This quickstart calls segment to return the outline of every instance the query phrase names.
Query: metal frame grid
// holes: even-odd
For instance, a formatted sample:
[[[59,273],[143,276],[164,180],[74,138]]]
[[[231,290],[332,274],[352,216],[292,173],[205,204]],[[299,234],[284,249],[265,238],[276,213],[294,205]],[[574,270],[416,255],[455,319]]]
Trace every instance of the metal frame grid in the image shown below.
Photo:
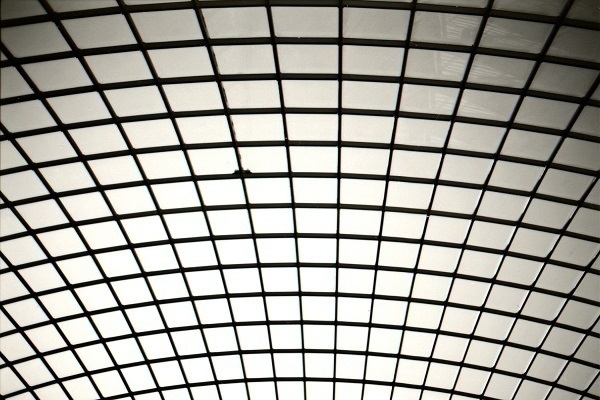
[[[9,399],[343,399],[600,399],[599,350],[600,345],[598,132],[600,65],[598,50],[588,44],[599,38],[598,12],[591,1],[515,2],[502,1],[392,2],[362,1],[109,1],[94,3],[43,0],[19,1],[2,0],[1,197],[0,395]],[[190,74],[175,65],[185,50],[190,60],[201,52],[205,56]],[[520,84],[516,74],[500,80],[511,63],[522,69]],[[77,64],[66,76],[40,71],[66,68]],[[375,56],[397,55],[378,63]]]

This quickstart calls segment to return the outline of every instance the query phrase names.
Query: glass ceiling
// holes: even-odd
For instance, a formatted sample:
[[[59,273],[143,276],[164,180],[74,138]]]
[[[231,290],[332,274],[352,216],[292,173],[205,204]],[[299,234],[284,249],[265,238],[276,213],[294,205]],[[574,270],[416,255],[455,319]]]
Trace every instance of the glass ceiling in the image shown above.
[[[1,0],[0,345],[0,397],[12,400],[120,400],[333,400],[600,399],[600,183],[600,8],[595,0],[429,0],[425,1],[303,0],[152,1],[148,0]]]

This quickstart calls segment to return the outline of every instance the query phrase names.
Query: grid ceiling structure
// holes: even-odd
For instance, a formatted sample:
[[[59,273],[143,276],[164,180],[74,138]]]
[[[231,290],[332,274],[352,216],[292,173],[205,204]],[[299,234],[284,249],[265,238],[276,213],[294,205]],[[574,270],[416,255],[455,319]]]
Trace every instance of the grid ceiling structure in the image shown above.
[[[600,162],[600,8],[596,0],[263,1],[1,0],[0,345],[0,397],[12,400],[102,399],[157,400],[333,400],[600,399],[600,317],[600,186],[598,182]]]

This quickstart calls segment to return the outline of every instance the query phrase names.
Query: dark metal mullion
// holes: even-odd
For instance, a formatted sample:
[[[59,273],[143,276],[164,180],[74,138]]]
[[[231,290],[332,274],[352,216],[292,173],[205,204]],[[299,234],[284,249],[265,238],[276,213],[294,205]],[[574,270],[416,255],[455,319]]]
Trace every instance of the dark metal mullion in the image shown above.
[[[215,77],[218,88],[221,101],[223,105],[223,111],[226,117],[232,144],[234,149],[242,186],[246,203],[246,209],[251,228],[252,237],[260,283],[265,317],[268,320],[264,287],[257,244],[249,202],[248,192],[245,180],[245,174],[238,145],[233,122],[229,109],[226,92],[221,77],[216,57],[202,10],[198,0],[193,0],[193,5],[201,32],[205,41],[205,45]],[[240,353],[238,353],[240,359],[246,392],[247,397],[250,398],[250,393],[244,360],[242,358]],[[227,293],[227,285],[224,273],[223,268],[220,268],[221,279]],[[232,319],[235,320],[232,305],[229,296],[227,300]],[[238,331],[234,329],[238,350],[241,351]],[[271,333],[269,328],[268,331],[269,341],[271,341]],[[217,252],[216,243],[215,244],[215,252]]]
[[[435,178],[433,188],[427,210],[427,215],[430,215],[436,195],[448,148],[453,131],[461,101],[467,84],[469,74],[471,69],[489,17],[491,13],[494,2],[494,0],[488,0],[482,16],[475,40],[474,40],[461,83],[455,104],[451,115],[450,124],[443,148]],[[422,252],[423,245],[426,235],[429,223],[429,217],[425,221],[421,238],[421,244],[418,251],[415,267],[419,264]],[[432,358],[436,345],[446,308],[444,305],[430,354],[430,359]],[[405,318],[408,320],[410,311],[411,300],[417,273],[415,272],[412,277]],[[428,362],[423,380],[423,385],[427,381],[432,361]],[[449,298],[452,286],[454,282],[456,271],[454,271],[451,284],[448,293]],[[418,398],[421,400],[424,392],[422,390]],[[454,384],[455,386],[458,379],[458,374]],[[401,353],[402,343],[398,352]]]
[[[300,321],[304,321],[302,302],[302,293],[300,267],[300,259],[295,196],[294,190],[290,149],[290,143],[287,122],[287,115],[283,90],[282,75],[274,26],[274,21],[271,0],[266,0],[266,9],[274,61],[275,71],[277,79],[279,98],[282,112],[281,113],[288,172],[288,178],[290,186],[290,193],[292,217],[294,244],[295,244],[296,270],[296,278],[298,282],[298,300]],[[304,336],[304,325],[300,323],[300,335],[301,343],[303,376],[306,377],[306,366],[305,360],[306,350],[304,346],[305,341]],[[272,365],[275,381],[277,379],[276,369],[274,361],[273,348],[270,335],[269,335]],[[303,380],[304,399],[306,400],[306,380]],[[275,382],[276,394],[279,397],[279,388],[277,382]]]
[[[122,0],[118,0],[118,4],[121,9],[133,34],[147,64],[160,95],[169,115],[169,119],[174,129],[178,139],[179,145],[179,149],[183,154],[185,158],[187,167],[193,180],[193,167],[188,153],[184,148],[184,143],[180,129],[174,116],[172,108],[164,89],[163,85],[159,83],[159,77],[138,30],[131,16]],[[163,227],[176,260],[179,272],[185,285],[187,293],[190,299],[192,296],[191,288],[180,257],[178,253],[163,212],[160,208],[158,202],[149,182],[145,179],[147,189],[151,196],[154,205],[157,210]],[[189,396],[193,398],[186,372],[180,359],[177,357],[177,362],[182,374]],[[199,327],[202,325],[198,311],[194,304],[192,305],[194,317]],[[203,329],[199,328],[200,332],[206,351],[210,353],[208,345]],[[204,203],[197,184],[192,182],[201,205],[205,204]],[[175,343],[170,330],[167,329],[166,332],[174,349],[176,349]],[[209,364],[214,378],[216,377],[214,365],[211,357],[208,357]],[[207,225],[209,224],[206,212],[203,212]],[[221,399],[220,389],[217,388],[217,393]],[[143,170],[138,166],[141,172]],[[162,314],[162,310],[158,309]]]
[[[337,140],[337,148],[336,201],[335,264],[335,281],[334,304],[334,319],[332,322],[334,326],[333,351],[333,368],[332,399],[336,397],[337,370],[337,360],[338,356],[337,341],[338,331],[339,283],[340,261],[340,230],[341,208],[341,190],[342,168],[342,151],[343,147],[342,142],[343,104],[343,81],[342,77],[343,71],[343,54],[344,36],[343,34],[344,0],[339,0],[337,5],[338,7],[338,35],[337,40],[338,60],[338,71],[337,82],[338,86],[337,101],[337,121],[338,125]],[[304,371],[305,378],[306,380],[306,371]],[[365,355],[365,366],[367,357]],[[361,386],[364,388],[364,381]],[[305,400],[307,399],[305,390]]]
[[[384,222],[387,210],[387,202],[392,164],[395,151],[394,147],[398,124],[398,113],[401,104],[404,84],[404,80],[407,64],[409,49],[408,45],[411,41],[412,33],[416,11],[417,1],[413,0],[410,6],[410,13],[407,27],[404,51],[401,67],[399,73],[401,83],[398,88],[398,92],[395,105],[395,112],[388,150],[389,151],[383,197],[382,201],[375,261],[374,268],[374,275],[371,294],[369,316],[367,334],[366,351],[368,355],[371,342],[372,324],[375,296],[379,267],[379,262],[381,251]],[[367,371],[369,356],[367,355],[365,359],[362,378],[366,380]],[[395,381],[399,362],[399,356],[395,366],[393,377],[393,381]],[[363,385],[361,393],[361,400],[364,400],[365,389],[366,385]],[[394,389],[390,390],[390,400],[393,397]],[[411,292],[414,282],[414,272],[411,282]],[[401,333],[400,342],[402,343],[403,333]],[[400,353],[401,343],[399,344],[398,353]]]

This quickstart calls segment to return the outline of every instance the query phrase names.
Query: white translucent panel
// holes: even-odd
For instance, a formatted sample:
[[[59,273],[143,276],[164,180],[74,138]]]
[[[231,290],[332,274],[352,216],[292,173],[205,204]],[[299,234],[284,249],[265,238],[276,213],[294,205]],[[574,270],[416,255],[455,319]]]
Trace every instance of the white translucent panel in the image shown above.
[[[428,363],[423,361],[419,361],[401,358],[398,363],[396,379],[396,382],[417,385],[422,385],[427,371]],[[400,387],[395,389],[395,393],[399,393],[401,395],[408,393]],[[415,390],[415,395],[414,399],[418,399],[420,392]],[[393,400],[397,400],[395,396]],[[403,398],[402,396],[397,398]],[[409,398],[412,400],[413,397]]]
[[[363,379],[363,375],[365,370],[365,365],[366,357],[361,355],[339,354],[336,359],[335,376],[336,378],[349,379],[356,379],[358,380]],[[360,386],[358,386],[358,398],[360,398]]]
[[[245,45],[241,46],[217,46],[212,48],[221,74],[248,74],[275,73],[275,66],[273,56],[273,51],[271,45]]]
[[[290,148],[290,154],[292,170],[295,172],[337,172],[338,160],[337,162],[338,149],[335,147],[315,147],[295,146]],[[269,164],[273,162],[272,158],[269,158]],[[273,167],[278,168],[274,164]]]
[[[522,319],[518,319],[515,324],[508,340],[511,342],[523,345],[534,347],[539,346],[546,334],[549,328],[549,326],[534,322]]]
[[[192,166],[195,175],[232,174],[238,169],[238,162],[235,151],[231,148],[218,148],[216,149],[203,149],[193,150],[188,152]],[[209,186],[212,184],[207,181],[202,181],[198,183],[202,192],[203,186]],[[225,193],[221,193],[219,197],[227,196]]]
[[[69,380],[64,382],[65,387],[69,393],[73,398],[77,397],[82,398],[94,398],[99,396],[91,383],[90,379],[86,377],[81,377],[83,378],[78,378]]]
[[[56,202],[53,200],[40,201],[42,202],[31,203],[16,207],[18,213],[32,229],[36,229],[48,226],[63,224],[67,223],[68,221]],[[4,220],[3,218],[3,231],[4,229]],[[6,211],[10,212],[8,209]]]
[[[600,132],[598,128],[598,122],[600,118],[600,110],[596,107],[586,106],[580,114],[577,120],[572,129],[574,132],[578,132],[595,136],[599,136]]]
[[[48,91],[91,85],[91,82],[86,72],[79,61],[73,57],[65,59],[22,65],[29,76],[40,90]]]
[[[359,204],[380,206],[382,204],[383,200],[386,182],[380,181],[361,179],[341,179],[340,186],[340,202],[344,204]]]
[[[182,77],[204,75],[209,75],[213,73],[212,67],[206,49],[201,47],[187,47],[185,48],[176,48],[149,50],[148,53],[158,76],[162,78]]]
[[[339,242],[339,262],[351,264],[359,264],[374,265],[376,257],[377,241],[365,240],[341,239]]]
[[[548,169],[546,174],[543,179],[541,185],[539,186],[538,193],[561,197],[576,200],[580,199],[580,198],[591,183],[592,178],[590,177],[570,172],[554,169]]]
[[[442,322],[441,329],[446,331],[466,334],[470,334],[473,332],[479,312],[477,311],[469,310],[461,308],[447,307]]]
[[[175,355],[174,351],[170,343],[168,334],[162,334],[146,335],[139,338],[142,350],[149,359],[154,359],[167,357],[171,357]]]
[[[110,83],[152,79],[152,75],[144,58],[141,52],[137,51],[133,52],[128,52],[87,56],[85,60],[92,71],[96,80],[100,83]],[[114,68],[115,65],[120,65],[120,68]]]
[[[580,208],[577,212],[575,216],[569,225],[568,229],[569,231],[584,234],[591,236],[597,234],[599,226],[598,227],[599,218],[598,211],[586,208]]]
[[[256,233],[290,233],[294,232],[294,224],[292,210],[288,208],[284,209],[252,209],[251,213],[254,229]]]
[[[454,155],[446,155],[440,175],[441,180],[459,181],[469,183],[480,184],[484,182],[488,174],[492,164],[492,160],[480,158]]]
[[[304,44],[300,45],[278,45],[277,48],[279,60],[280,71],[283,73],[337,73],[338,69],[338,51],[337,46],[325,45],[313,45]]]
[[[399,110],[402,111],[432,114],[447,115],[452,114],[454,109],[459,90],[454,88],[420,85],[405,84],[402,89],[402,98]]]
[[[459,272],[461,273],[489,278],[494,277],[501,261],[501,257],[497,255],[488,253],[468,250],[464,250],[460,265]]]
[[[211,300],[204,300],[196,301],[195,304],[201,323],[205,324],[222,323],[227,323],[231,322],[231,317],[227,300],[223,299],[215,299]]]
[[[59,318],[71,315],[76,315],[83,312],[76,299],[70,291],[65,290],[40,297],[41,301],[53,318]]]
[[[342,115],[342,140],[346,141],[367,142],[389,143],[391,137],[393,125],[393,118],[387,117],[352,115]]]
[[[283,353],[279,354],[274,354],[275,370],[278,376],[283,377],[298,377],[303,376],[303,359],[302,354],[288,353]]]
[[[464,73],[469,56],[467,53],[461,53],[445,51],[410,49],[407,61],[405,76],[416,78],[456,81],[462,81]]]
[[[165,106],[157,88],[153,86],[108,90],[105,93],[115,112],[118,116],[126,116],[150,114],[166,112]]]
[[[510,225],[506,225],[494,224],[489,222],[475,221],[468,238],[467,243],[471,245],[501,250],[506,248],[515,228]]]
[[[415,15],[414,24],[411,40],[422,42],[428,42],[448,44],[465,45],[469,46],[474,43],[480,23],[482,17],[476,16],[443,13],[425,12],[418,11]]]
[[[593,362],[597,359],[597,347],[599,343],[599,339],[589,336],[587,336],[579,348],[576,354],[576,358],[582,359],[586,361]],[[548,341],[549,341],[553,331],[558,328],[553,328],[550,332]],[[569,339],[568,343],[572,342]],[[579,336],[581,334],[574,334]]]
[[[17,139],[18,144],[22,147],[33,162],[42,162],[74,157],[77,155],[65,136],[62,132],[53,132],[51,133],[26,137]],[[12,146],[11,142],[3,142],[3,147],[8,145]]]
[[[381,219],[381,212],[364,210],[354,210],[342,209],[340,212],[340,216],[339,227],[340,233],[347,234],[377,235],[379,231]]]
[[[584,240],[577,239],[565,236],[563,236],[559,241],[555,250],[552,256],[553,259],[560,261],[571,263],[582,266],[586,266],[591,262],[598,251],[598,246],[596,243]]]
[[[107,343],[109,349],[115,360],[119,364],[126,364],[143,360],[143,356],[139,347],[134,339],[124,339],[122,340],[112,341]],[[82,355],[83,360],[92,360],[94,357],[86,357]],[[104,352],[106,358],[108,359],[108,355]],[[86,349],[89,349],[96,346],[91,346]],[[98,349],[103,349],[98,345]],[[78,353],[81,351],[78,348]]]
[[[426,219],[426,215],[404,213],[386,212],[384,217],[382,233],[385,236],[397,237],[402,238],[420,239],[423,234],[423,230]]]
[[[378,271],[377,284],[375,290],[377,294],[406,297],[411,294],[411,287],[412,281],[411,274],[401,272],[387,271]],[[419,279],[416,279],[413,295],[416,297],[421,297],[425,295],[420,284]],[[435,285],[435,278],[431,284]],[[445,299],[445,295],[441,296]]]
[[[336,263],[336,241],[333,239],[299,238],[298,243],[299,261],[305,263],[309,262],[314,263]],[[335,224],[336,216],[334,211],[333,215],[334,225],[330,230],[335,231]],[[300,224],[298,224],[299,232],[303,232],[300,228]]]
[[[349,38],[361,38],[391,40],[404,40],[406,36],[410,13],[404,10],[385,10],[354,8],[346,8],[343,15],[344,19],[343,24],[343,36]]]
[[[539,199],[533,199],[531,202],[527,212],[524,217],[523,222],[537,225],[546,226],[557,229],[562,229],[567,221],[575,210],[575,207]]]
[[[597,60],[600,55],[600,51],[595,45],[597,42],[597,36],[594,30],[577,28],[568,26],[561,26],[549,49],[547,54],[554,56],[577,59],[593,62]]]
[[[140,366],[125,368],[122,371],[124,377],[128,384],[130,390],[136,390],[134,391],[144,390],[155,389],[156,387],[154,380],[147,365],[140,365]]]
[[[432,356],[438,359],[442,359],[452,361],[462,361],[465,353],[468,342],[466,339],[452,336],[443,335],[439,335],[436,342],[435,349]]]
[[[485,305],[486,307],[514,313],[520,310],[527,294],[524,290],[510,287],[498,284],[494,284],[490,292],[489,297]]]
[[[305,369],[307,377],[332,378],[333,376],[334,354],[320,354],[306,353],[305,356]]]
[[[130,330],[126,320],[123,315],[120,311],[115,311],[113,312],[96,315],[95,314],[92,318],[102,337],[107,338],[118,336],[131,334],[131,330]]]
[[[54,126],[56,125],[55,121],[41,102],[37,100],[30,101],[8,104],[0,106],[0,115],[2,119],[2,122],[6,129],[12,132],[17,132],[41,128]],[[31,115],[36,115],[36,118],[31,118]]]
[[[86,248],[75,230],[71,228],[59,230],[39,234],[38,237],[50,255],[55,257],[85,251]]]
[[[492,153],[496,152],[506,130],[504,128],[462,123],[455,123],[450,141],[448,147],[465,150]]]
[[[2,231],[0,231],[0,237],[4,237],[25,231],[26,229],[21,223],[14,213],[7,208],[0,210],[0,217],[2,220]]]
[[[236,179],[232,180],[199,181],[198,184],[202,197],[203,202],[207,205],[230,204],[241,204],[246,202],[245,199],[242,185],[240,179]],[[233,162],[229,164],[233,170],[235,163],[235,156],[232,152]],[[215,159],[223,154],[223,152],[215,152]],[[199,155],[203,155],[206,153],[195,153]],[[221,168],[223,168],[223,169],[227,168],[227,164]],[[209,167],[210,163],[206,166]]]
[[[93,249],[97,249],[123,245],[127,244],[116,222],[104,222],[100,223],[81,226],[80,229],[89,246]]]
[[[506,346],[503,350],[497,365],[498,369],[505,371],[522,374],[528,367],[534,355],[534,353],[530,351],[509,346]]]
[[[530,229],[522,228],[518,228],[509,250],[520,253],[542,257],[547,255],[558,238],[557,235]]]
[[[3,1],[1,10],[2,16],[2,20],[14,19],[19,18],[37,15],[41,15],[45,14],[44,8],[38,3],[29,1],[25,2],[14,0]]]
[[[484,193],[478,213],[479,215],[511,220],[517,220],[521,215],[527,203],[528,199],[527,197],[519,196],[497,192],[489,191],[489,190]]]
[[[24,165],[26,164],[26,162],[14,145],[8,141],[2,141],[0,144],[0,168],[3,170]]]
[[[230,108],[275,108],[280,106],[278,87],[276,81],[230,81],[222,83],[227,97],[227,103]],[[291,105],[286,103],[286,107]],[[213,82],[211,85],[215,85]]]
[[[182,151],[172,151],[170,152],[164,152],[138,155],[138,158],[144,170],[145,174],[148,179],[157,179],[181,176],[189,176],[190,172],[184,155]]]
[[[176,361],[167,361],[169,362],[155,363],[150,365],[156,377],[157,381],[160,386],[167,386],[184,384],[184,378],[181,369]]]
[[[412,327],[431,329],[435,329],[439,326],[443,308],[442,306],[424,304],[420,303],[412,303],[409,308],[406,325]]]
[[[203,143],[226,142],[231,142],[231,136],[227,122],[227,119],[223,116],[208,116],[206,117],[200,117],[178,118],[176,120],[181,132],[184,142],[189,143]]]
[[[468,89],[464,91],[460,106],[457,115],[466,117],[505,121],[510,119],[516,104],[518,100],[518,96],[509,94],[496,93]]]
[[[597,182],[586,198],[586,202],[592,204],[600,204],[600,183]]]
[[[159,217],[153,216],[147,217],[135,218],[124,220],[122,223],[127,235],[132,243],[141,243],[162,240],[167,240],[167,235],[163,225]]]
[[[494,3],[493,9],[497,9],[510,11],[544,15],[553,16],[558,16],[561,12],[565,3],[565,0],[554,0],[548,1],[536,0],[528,2],[521,2],[513,0],[500,0]]]
[[[286,114],[286,118],[288,130],[288,136],[290,140],[324,140],[337,141],[338,137],[338,119],[337,115],[331,114]]]
[[[446,277],[421,274],[415,274],[411,295],[416,298],[420,298],[433,300],[444,301],[447,299],[450,287],[452,283],[451,279]],[[411,280],[408,281],[407,294],[409,292]],[[410,279],[410,275],[406,278]],[[382,270],[379,274],[383,272]]]
[[[584,390],[592,385],[594,378],[597,377],[597,371],[593,368],[574,362],[570,362],[567,366],[558,382],[561,384],[580,390]],[[592,386],[592,390],[597,393],[597,389]]]
[[[192,295],[209,295],[224,294],[225,292],[220,273],[216,270],[210,270],[208,271],[201,271],[187,272],[185,276],[191,291]]]
[[[274,114],[268,114],[264,115],[258,114],[254,115],[251,114],[247,115],[233,115],[231,117],[235,131],[236,141],[243,141],[270,140],[283,140],[284,138],[282,118],[280,115]]]
[[[389,382],[393,381],[397,363],[397,359],[394,357],[382,357],[369,355],[367,358],[366,379],[384,382]],[[369,399],[373,399],[373,394],[376,393],[375,388],[380,386],[368,385],[365,388],[365,398]],[[388,393],[392,389],[381,385],[381,388],[386,389]],[[373,392],[369,395],[367,391]]]
[[[300,203],[335,203],[337,200],[337,181],[334,179],[312,178],[292,178],[295,202]]]
[[[267,354],[246,354],[242,356],[246,372],[246,376],[249,378],[264,378],[273,377],[273,372],[272,368],[271,357]],[[241,327],[237,329],[240,331]],[[263,382],[269,384],[269,382]],[[261,398],[260,396],[255,398]]]
[[[231,293],[238,293],[261,292],[261,285],[258,270],[257,268],[243,268],[241,269],[238,268],[234,269],[225,269],[223,273],[224,273],[227,290]]]
[[[337,309],[337,316],[339,321],[360,322],[367,323],[370,319],[370,314],[372,303],[370,299],[340,297],[338,300]]]
[[[45,264],[34,267],[20,270],[19,273],[32,289],[38,292],[59,287],[65,286],[64,282],[54,267],[50,264]],[[18,288],[18,285],[11,284],[11,288]],[[2,275],[3,277],[9,275]]]
[[[24,57],[62,52],[71,50],[69,46],[54,23],[50,22],[33,24],[2,28],[2,42],[15,57]]]
[[[1,81],[2,80],[3,84],[0,90],[0,98],[4,99],[6,98],[15,97],[32,93],[31,89],[27,83],[20,74],[15,67],[7,67],[1,69],[0,76]]]
[[[144,121],[126,123],[122,125],[128,138],[133,148],[142,148],[175,145],[179,144],[173,125],[170,120],[165,119],[160,120]]]
[[[113,208],[117,214],[124,214],[148,211],[154,211],[156,210],[149,192],[147,188],[143,186],[129,188],[117,189],[106,191],[106,194]]]
[[[534,65],[534,61],[477,54],[474,59],[469,73],[468,82],[490,85],[502,86],[516,88],[522,88],[526,82]]]
[[[395,109],[397,101],[399,85],[394,83],[374,82],[344,81],[342,87],[342,107],[346,108],[355,109],[390,110],[390,111]]]
[[[15,368],[23,378],[26,383],[30,385],[38,385],[42,383],[52,381],[53,377],[46,367],[44,363],[39,359],[34,359],[19,364],[15,364]]]
[[[202,35],[200,31],[200,27],[197,19],[194,10],[174,10],[170,11],[136,13],[130,14],[135,24],[143,42],[154,42],[173,41],[202,39]]]
[[[327,267],[300,267],[300,278],[301,290],[305,292],[331,292],[335,291],[336,281],[336,272],[335,268]]]
[[[437,121],[424,119],[398,118],[398,123],[396,127],[396,137],[395,142],[399,144],[405,144],[419,146],[440,147],[444,146],[450,125],[450,122],[444,121]]]
[[[210,110],[222,108],[222,104],[220,94],[216,83],[212,82],[203,82],[199,83],[193,83],[165,85],[164,88],[166,95],[172,110],[176,112],[181,111]]]
[[[73,19],[63,21],[65,27],[75,43],[79,48],[84,49],[123,45],[136,43],[135,38],[129,27],[125,18],[123,15],[106,15],[97,17]]]
[[[537,90],[574,96],[583,97],[589,90],[594,80],[598,75],[597,71],[557,64],[546,63],[542,63],[539,68],[533,81],[530,87],[533,90]]]
[[[378,149],[367,149],[352,147],[346,147],[342,149],[341,173],[362,174],[385,175],[388,167],[388,162],[389,154],[388,150]]]
[[[598,155],[600,155],[600,145],[591,142],[569,138],[567,138],[562,144],[554,160],[554,162],[592,170],[598,170],[600,167],[600,162],[598,159]]]
[[[297,349],[301,347],[301,325],[270,325],[270,331],[274,350],[275,349]],[[280,368],[277,364],[277,357],[275,357],[276,363],[276,369],[279,374]],[[302,369],[301,364],[301,357],[300,360],[300,370]],[[297,376],[301,376],[301,374]]]
[[[504,161],[498,161],[495,166],[491,175],[489,182],[491,186],[503,187],[513,189],[524,191],[532,191],[544,171],[543,167],[534,166]]]
[[[60,198],[62,203],[68,212],[71,218],[77,221],[109,216],[111,213],[105,201],[99,193],[94,192],[86,194],[64,197]]]
[[[94,341],[99,339],[94,331],[92,326],[87,318],[83,317],[83,318],[72,319],[64,322],[59,322],[58,325],[71,345]]]
[[[432,207],[432,209],[443,211],[467,214],[471,214],[474,210],[482,193],[478,190],[439,185],[438,185]]]
[[[335,299],[331,297],[304,296],[301,300],[303,317],[304,320],[314,320],[333,321],[335,313]],[[320,325],[313,326],[305,326],[305,342],[310,343],[310,347],[333,348],[334,332],[333,327]]]
[[[405,331],[401,348],[401,354],[405,355],[414,356],[429,357],[432,351],[432,347],[435,339],[435,335],[427,333],[418,332],[412,331]]]
[[[100,126],[70,130],[69,133],[83,154],[95,154],[123,150],[128,148],[119,131],[115,125],[103,125]]]
[[[189,182],[179,182],[181,183],[176,183],[156,185],[152,185],[152,190],[160,208],[167,209],[189,207],[195,207],[200,205],[199,199],[193,183]]]
[[[56,192],[60,192],[85,188],[94,186],[94,183],[89,173],[82,163],[74,163],[70,164],[65,164],[41,169],[40,171],[52,189]]]
[[[343,45],[343,61],[342,72],[346,74],[371,75],[392,76],[399,76],[404,55],[404,49],[368,46],[361,46]]]
[[[250,203],[258,204],[259,203],[289,203],[291,194],[290,191],[290,181],[286,178],[266,178],[262,179],[246,179],[246,186],[248,193],[248,198]]]
[[[557,129],[565,129],[577,108],[576,104],[532,97],[525,97],[517,115],[515,119],[516,123],[526,124]]]
[[[433,270],[451,272],[455,270],[459,255],[459,252],[455,249],[439,246],[423,245],[421,251],[421,256],[419,262],[419,269]]]
[[[279,37],[338,37],[338,9],[329,7],[274,7],[272,11],[273,15],[275,35]]]
[[[239,148],[239,152],[241,161],[241,165],[244,170],[249,170],[254,173],[261,172],[288,172],[288,161],[285,148],[282,146],[256,147],[252,146]]]
[[[338,326],[336,336],[336,348],[339,349],[347,350],[366,351],[369,328],[365,327],[345,326]],[[338,365],[340,364],[338,360]]]
[[[476,369],[468,368],[463,368],[460,372],[460,374],[456,382],[456,390],[469,393],[482,394],[484,390],[487,386],[490,373],[489,371],[484,371]]]
[[[6,256],[11,264],[18,265],[40,260],[46,258],[44,253],[32,237],[28,236],[12,240],[1,242],[2,253]]]
[[[266,297],[267,311],[269,320],[273,321],[277,320],[285,321],[300,320],[300,305],[298,297],[277,297],[274,296],[270,297]]]
[[[521,21],[510,19],[492,17],[488,19],[480,44],[480,46],[498,49],[534,53],[536,54],[540,52],[545,44],[553,25],[539,23],[528,21]]]
[[[548,320],[553,320],[557,316],[565,301],[565,299],[558,297],[535,292],[532,292],[528,298],[522,310],[522,314],[525,315]]]
[[[381,324],[399,325],[404,324],[407,307],[407,303],[405,302],[394,300],[381,300],[375,299],[373,303],[372,323]]]
[[[348,293],[356,293],[371,294],[373,290],[374,270],[358,269],[350,269],[342,268],[339,270],[338,281],[338,291]]]
[[[257,245],[260,262],[265,263],[290,263],[296,261],[296,249],[294,240],[286,238],[267,238],[263,239],[257,239]]]
[[[213,38],[260,37],[270,37],[266,10],[264,7],[232,8],[226,7],[224,8],[208,8],[201,10],[205,19],[209,36]]]
[[[436,153],[395,150],[394,153],[390,173],[391,175],[409,177],[427,178],[432,179],[436,176],[439,166],[441,155]]]
[[[217,241],[216,244],[219,258],[222,264],[242,264],[255,263],[256,261],[255,249],[252,240],[248,239],[241,239],[237,240],[225,240]]]
[[[122,281],[114,282],[113,281],[112,286],[120,302],[125,305],[152,301],[152,297],[147,284],[143,278],[135,278]]]
[[[178,265],[172,247],[169,245],[163,245],[159,246],[155,246],[139,248],[135,250],[141,265],[145,271],[151,271],[173,269],[177,269]]]
[[[234,399],[247,400],[247,391],[243,383],[233,383],[231,384],[220,384],[219,386],[221,394],[224,399]],[[240,371],[238,378],[241,378],[242,371]],[[229,367],[223,366],[222,368],[225,369]],[[218,379],[223,379],[222,377]],[[232,377],[228,378],[231,379]]]
[[[600,286],[599,277],[595,275],[590,274],[586,274],[584,279],[580,282],[574,295],[589,299],[598,299],[598,287]]]
[[[468,305],[477,306],[484,304],[486,296],[489,291],[490,284],[481,282],[473,281],[466,279],[455,279],[449,298],[449,301],[460,304],[464,304]]]
[[[520,130],[511,129],[508,134],[507,138],[502,148],[501,153],[507,155],[545,161],[549,158],[560,138],[556,136]]]
[[[426,381],[424,383],[430,387],[435,387],[447,389],[451,389],[454,387],[455,383],[459,370],[458,366],[435,363],[430,363]],[[428,398],[425,395],[424,398]]]
[[[0,294],[0,298],[3,301],[13,298],[28,295],[29,291],[25,287],[20,281],[15,274],[10,271],[0,275],[0,286],[2,289],[2,294]]]
[[[319,398],[328,399],[332,398],[333,383],[327,382],[308,381],[306,384],[306,394],[309,399],[315,398]]]
[[[74,284],[101,279],[102,277],[92,258],[88,256],[84,257],[79,257],[57,262],[57,264],[69,283]],[[140,270],[136,270],[137,273]]]
[[[315,81],[317,80],[284,80],[282,83],[283,96],[286,107],[323,108],[338,108],[338,82],[329,80]],[[277,107],[279,103],[277,100],[277,104],[270,107]]]
[[[483,312],[475,330],[475,334],[479,336],[488,337],[493,339],[502,340],[506,339],[512,327],[514,320],[514,318],[498,315],[493,313]]]
[[[108,285],[102,283],[94,285],[79,288],[74,291],[76,292],[87,311],[93,311],[117,306],[116,301],[110,291]]]
[[[433,187],[429,185],[405,182],[399,182],[391,181],[388,185],[387,205],[390,206],[427,209],[430,200]]]

